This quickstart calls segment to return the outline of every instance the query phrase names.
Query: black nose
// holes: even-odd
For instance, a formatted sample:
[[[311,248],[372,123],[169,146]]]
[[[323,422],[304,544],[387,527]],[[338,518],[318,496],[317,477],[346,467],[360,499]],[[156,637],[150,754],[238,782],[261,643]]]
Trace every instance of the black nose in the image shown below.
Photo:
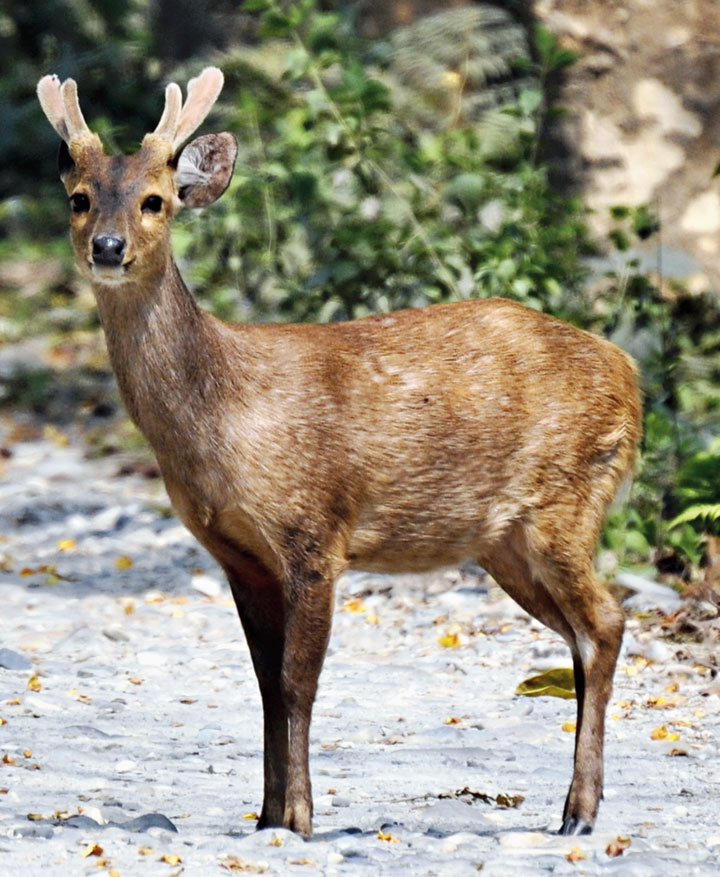
[[[110,235],[99,235],[93,239],[93,248],[92,250],[93,262],[98,265],[109,266],[117,266],[122,264],[125,251],[125,242],[123,238]]]

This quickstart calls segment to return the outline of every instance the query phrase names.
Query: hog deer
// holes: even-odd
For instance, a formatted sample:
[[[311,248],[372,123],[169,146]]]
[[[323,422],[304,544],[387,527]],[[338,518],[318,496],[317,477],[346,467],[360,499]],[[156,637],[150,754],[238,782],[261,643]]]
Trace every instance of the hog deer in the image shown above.
[[[225,570],[244,629],[261,693],[264,716],[264,798],[258,826],[284,826],[309,836],[313,830],[308,738],[312,707],[330,633],[336,579],[345,569],[413,573],[475,560],[529,613],[563,637],[571,650],[577,690],[577,726],[573,776],[565,804],[561,834],[590,833],[602,793],[604,718],[623,630],[623,614],[594,572],[593,555],[606,509],[632,471],[642,425],[636,371],[630,358],[607,341],[506,299],[468,300],[327,325],[228,325],[200,309],[183,282],[170,251],[170,223],[180,207],[204,207],[225,191],[233,171],[238,145],[230,133],[206,134],[184,145],[206,117],[222,89],[222,72],[209,67],[189,83],[185,103],[177,83],[168,84],[163,116],[135,154],[107,156],[82,116],[75,81],[46,75],[37,86],[42,108],[61,139],[58,165],[71,204],[71,236],[78,265],[92,282],[112,364],[128,412],[152,445],[178,516]]]

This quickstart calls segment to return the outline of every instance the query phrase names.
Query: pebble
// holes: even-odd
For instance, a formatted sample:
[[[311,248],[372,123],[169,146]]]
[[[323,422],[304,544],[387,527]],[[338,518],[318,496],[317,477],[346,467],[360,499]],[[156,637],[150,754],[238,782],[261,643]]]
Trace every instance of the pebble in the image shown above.
[[[573,736],[561,728],[575,713],[575,703],[547,698],[518,698],[513,691],[537,667],[568,666],[568,651],[561,639],[537,624],[475,572],[423,578],[349,574],[338,583],[338,608],[359,599],[363,612],[338,611],[313,717],[311,757],[315,796],[315,835],[309,842],[283,829],[254,830],[262,801],[262,712],[248,650],[221,571],[178,523],[153,510],[168,503],[155,484],[134,476],[115,478],[116,460],[85,460],[81,447],[42,442],[19,443],[0,483],[1,553],[13,558],[11,571],[0,571],[3,608],[0,689],[0,752],[16,760],[0,768],[0,871],[68,877],[97,864],[78,857],[91,839],[103,846],[109,864],[121,874],[138,873],[139,846],[153,846],[155,857],[179,855],[187,874],[225,873],[233,862],[274,873],[465,876],[482,871],[496,877],[535,877],[542,873],[600,875],[720,874],[720,849],[714,793],[720,782],[720,705],[711,676],[695,668],[714,665],[705,645],[649,638],[638,625],[626,634],[607,721],[606,790],[594,836],[566,839],[555,836],[571,772]],[[664,710],[646,706],[676,680],[681,701]],[[45,574],[19,577],[19,570],[53,563],[63,578],[48,586]],[[630,836],[632,846],[615,860],[604,852],[617,835]],[[442,646],[437,639],[455,624],[461,631],[458,648]],[[680,599],[652,581],[643,599]],[[681,736],[677,741],[651,739],[651,732],[663,724]],[[494,802],[497,795],[523,795],[518,807],[502,808]],[[577,846],[588,856],[575,864],[565,858]],[[465,789],[475,790],[477,798],[446,797]],[[30,674],[38,674],[39,692],[26,688]],[[123,555],[134,563],[122,571],[114,563]],[[76,546],[60,551],[57,543],[71,538]],[[78,498],[75,483],[82,480],[85,496]],[[291,862],[315,861],[314,869]]]
[[[0,668],[11,670],[29,670],[32,666],[32,662],[26,656],[7,648],[0,648]]]

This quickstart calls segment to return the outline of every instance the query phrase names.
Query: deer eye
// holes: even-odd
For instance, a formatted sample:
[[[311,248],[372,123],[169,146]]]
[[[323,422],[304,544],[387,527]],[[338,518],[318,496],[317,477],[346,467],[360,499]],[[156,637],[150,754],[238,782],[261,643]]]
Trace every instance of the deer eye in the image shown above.
[[[141,209],[144,212],[158,213],[162,210],[163,200],[159,195],[151,195],[146,198],[142,204]]]
[[[88,196],[83,193],[75,193],[69,198],[72,212],[78,214],[88,212],[90,208],[90,201]]]

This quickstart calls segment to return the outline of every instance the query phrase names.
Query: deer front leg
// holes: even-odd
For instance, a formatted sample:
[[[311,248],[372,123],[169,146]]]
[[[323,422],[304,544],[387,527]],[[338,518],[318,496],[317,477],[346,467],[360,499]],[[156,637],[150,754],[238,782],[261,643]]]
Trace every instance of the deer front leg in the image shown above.
[[[334,578],[311,570],[294,584],[287,611],[282,676],[283,699],[288,718],[289,738],[287,780],[283,826],[307,836],[312,834],[313,805],[309,769],[309,730],[313,704],[330,634],[333,606]]]
[[[263,804],[257,828],[282,826],[285,808],[288,761],[288,717],[281,684],[284,648],[284,613],[282,588],[278,580],[269,573],[258,574],[258,568],[250,571],[246,568],[241,572],[228,570],[228,576],[248,644],[262,699],[264,726],[264,785]]]

